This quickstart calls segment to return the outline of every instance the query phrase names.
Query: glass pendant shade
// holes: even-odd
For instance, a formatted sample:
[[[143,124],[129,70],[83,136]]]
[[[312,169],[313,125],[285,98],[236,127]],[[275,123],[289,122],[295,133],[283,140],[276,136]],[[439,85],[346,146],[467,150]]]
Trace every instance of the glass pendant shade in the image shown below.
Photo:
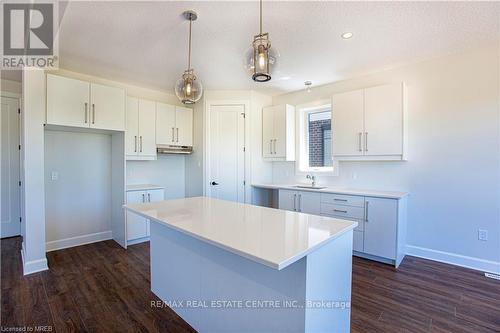
[[[253,80],[259,82],[265,82],[270,80],[272,76],[271,75],[276,66],[277,61],[279,54],[275,48],[272,48],[267,33],[255,36],[251,48],[247,51],[246,58],[246,66],[251,75]]]
[[[181,78],[176,82],[175,89],[175,93],[179,100],[184,104],[193,104],[197,102],[201,98],[203,90],[201,81],[194,75],[193,68],[185,71]]]

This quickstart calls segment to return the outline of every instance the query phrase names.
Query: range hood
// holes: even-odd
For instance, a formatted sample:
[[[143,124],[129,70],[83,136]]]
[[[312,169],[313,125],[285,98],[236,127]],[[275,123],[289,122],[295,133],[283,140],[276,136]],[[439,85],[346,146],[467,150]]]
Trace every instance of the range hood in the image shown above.
[[[188,146],[168,145],[157,145],[157,153],[160,154],[191,154],[193,150],[192,146]]]

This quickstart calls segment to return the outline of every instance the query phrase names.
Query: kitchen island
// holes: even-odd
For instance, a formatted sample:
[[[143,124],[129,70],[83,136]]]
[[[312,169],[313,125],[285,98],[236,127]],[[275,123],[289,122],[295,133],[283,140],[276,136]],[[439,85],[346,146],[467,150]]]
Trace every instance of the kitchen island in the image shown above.
[[[204,197],[196,197],[141,204],[125,205],[126,209],[150,220],[151,288],[156,295],[199,332],[350,332],[350,314],[353,229],[357,226],[357,222],[226,201]]]

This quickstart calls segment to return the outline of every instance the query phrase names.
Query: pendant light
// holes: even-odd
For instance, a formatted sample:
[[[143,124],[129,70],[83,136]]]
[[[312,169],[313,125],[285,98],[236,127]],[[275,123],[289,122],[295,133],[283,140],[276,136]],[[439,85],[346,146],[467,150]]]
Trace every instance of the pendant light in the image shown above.
[[[262,0],[260,0],[260,33],[254,36],[254,39],[250,49],[246,52],[246,66],[248,70],[252,75],[252,79],[257,82],[265,82],[271,80],[271,73],[276,64],[279,54],[275,48],[271,48],[271,43],[269,39],[269,33],[262,33]]]
[[[183,12],[184,19],[189,20],[189,37],[188,60],[188,68],[184,72],[181,78],[177,82],[175,86],[175,93],[179,99],[183,104],[194,104],[201,98],[203,91],[202,85],[200,80],[196,76],[193,69],[191,67],[191,44],[192,26],[192,22],[196,20],[198,16],[197,13],[191,10]]]

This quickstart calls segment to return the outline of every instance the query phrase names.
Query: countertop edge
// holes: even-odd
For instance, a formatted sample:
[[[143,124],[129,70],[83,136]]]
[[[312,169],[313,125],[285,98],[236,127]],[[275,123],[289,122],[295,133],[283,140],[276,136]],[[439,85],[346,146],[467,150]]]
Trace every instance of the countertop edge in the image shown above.
[[[277,270],[281,270],[305,257],[312,252],[336,239],[347,232],[354,230],[357,227],[358,223],[354,221],[348,221],[353,223],[352,224],[339,231],[333,236],[285,260],[278,263],[269,261],[241,251],[220,243],[185,230],[164,222],[158,219],[131,208],[123,205],[124,209],[139,215],[152,221],[159,223],[164,226],[172,229],[194,238],[212,245],[252,261]]]
[[[290,190],[311,192],[333,194],[337,194],[358,196],[362,196],[382,198],[395,199],[399,200],[408,196],[409,196],[409,192],[400,192],[394,191],[398,194],[390,193],[391,191],[364,190],[362,189],[359,190],[355,189],[335,189],[326,187],[322,189],[304,188],[300,188],[293,185],[281,184],[261,184],[256,183],[250,185],[255,188],[274,189],[283,189]]]

